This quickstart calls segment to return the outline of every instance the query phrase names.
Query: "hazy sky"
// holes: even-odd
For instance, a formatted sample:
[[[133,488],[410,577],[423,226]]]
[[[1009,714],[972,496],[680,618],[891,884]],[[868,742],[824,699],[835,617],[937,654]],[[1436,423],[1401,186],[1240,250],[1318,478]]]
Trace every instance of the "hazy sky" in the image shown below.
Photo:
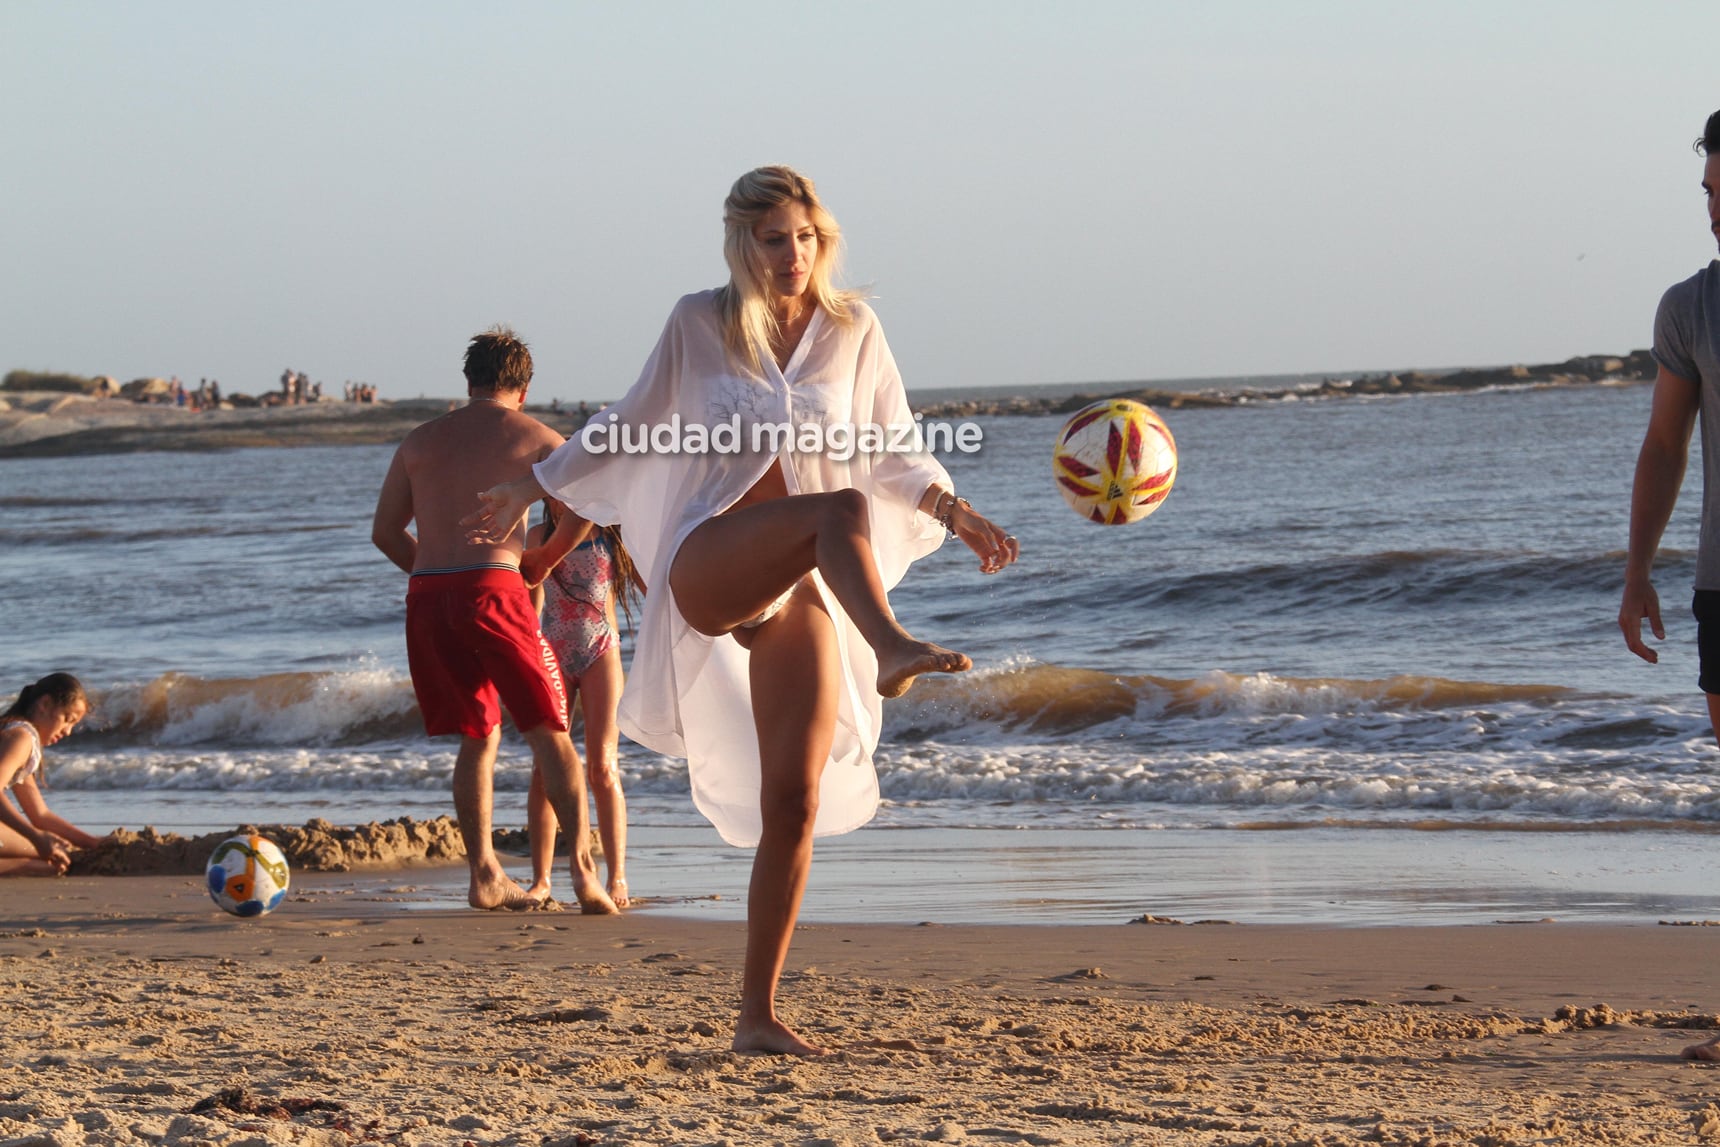
[[[721,283],[720,203],[737,174],[782,161],[809,173],[846,231],[848,281],[869,286],[910,389],[1548,361],[1646,346],[1658,294],[1712,257],[1692,140],[1720,101],[1720,4],[1702,2],[1120,2],[702,3],[164,2],[0,1],[0,367],[220,379],[228,390],[266,391],[289,365],[331,385],[362,378],[390,397],[462,394],[459,357],[474,330],[508,320],[529,339],[539,367],[532,398],[609,399],[630,385],[678,295]]]

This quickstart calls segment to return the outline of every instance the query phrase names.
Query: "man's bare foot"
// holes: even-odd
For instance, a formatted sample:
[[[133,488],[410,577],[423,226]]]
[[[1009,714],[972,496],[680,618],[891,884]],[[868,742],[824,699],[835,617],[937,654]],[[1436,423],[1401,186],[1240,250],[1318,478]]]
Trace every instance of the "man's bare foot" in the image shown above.
[[[472,869],[467,902],[473,908],[486,911],[519,907],[529,902],[525,891],[497,865],[487,867]]]
[[[1711,1061],[1720,1061],[1720,1036],[1704,1043],[1688,1046],[1681,1051],[1680,1058],[1688,1060]]]
[[[738,1024],[730,1050],[742,1052],[757,1052],[803,1056],[821,1056],[830,1054],[829,1050],[807,1042],[779,1021],[773,1020],[758,1024]]]
[[[607,891],[617,908],[624,909],[630,906],[630,900],[627,881],[624,876],[619,877],[611,876],[607,886]]]
[[[888,655],[880,654],[877,691],[884,698],[898,698],[910,688],[918,675],[931,672],[950,673],[966,671],[972,667],[972,661],[965,655],[931,643],[908,640]]]
[[[617,904],[597,881],[589,854],[583,857],[584,867],[580,863],[581,857],[571,857],[571,873],[575,898],[579,903],[582,914],[593,915],[620,914]]]

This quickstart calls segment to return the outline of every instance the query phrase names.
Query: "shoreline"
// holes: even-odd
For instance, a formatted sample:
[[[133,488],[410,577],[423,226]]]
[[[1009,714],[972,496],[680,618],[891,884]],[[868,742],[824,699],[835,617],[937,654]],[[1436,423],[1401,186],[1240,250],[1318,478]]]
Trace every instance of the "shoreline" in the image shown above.
[[[780,1001],[786,1019],[836,1052],[812,1062],[728,1051],[745,928],[638,912],[616,917],[402,908],[397,882],[320,875],[303,879],[275,914],[242,922],[217,911],[198,880],[164,876],[7,882],[0,945],[9,1034],[26,1049],[0,1102],[0,1138],[37,1142],[536,1144],[681,1143],[1261,1143],[1682,1143],[1720,1128],[1710,1066],[1680,1062],[1678,1049],[1714,1034],[1720,929],[1561,924],[1423,928],[807,925],[798,928]]]
[[[1513,922],[1626,925],[1711,925],[1720,920],[1720,897],[1711,880],[1720,849],[1712,834],[1574,827],[1560,832],[1460,829],[1308,827],[1296,830],[1135,829],[1061,826],[988,828],[924,825],[893,819],[851,834],[820,839],[803,909],[803,921],[894,924],[1113,926],[1147,919],[1163,923],[1221,920],[1246,925],[1336,928],[1469,926]],[[464,850],[451,816],[400,816],[340,826],[315,818],[298,827],[264,816],[220,829],[208,823],[174,832],[117,830],[118,842],[74,854],[72,877],[199,877],[214,846],[240,831],[257,830],[280,846],[294,874],[411,883],[413,908],[460,908],[465,898]],[[744,920],[753,853],[721,842],[707,825],[691,823],[675,803],[643,800],[630,826],[629,865],[636,893],[658,913],[726,923]],[[526,834],[511,824],[507,798],[492,842],[510,874],[524,885],[531,875]],[[95,832],[112,828],[116,806],[91,806],[66,793],[65,810]],[[555,893],[564,896],[565,840]]]
[[[209,451],[267,447],[395,444],[414,428],[446,411],[457,398],[422,398],[361,404],[328,401],[294,406],[229,408],[197,413],[174,407],[51,391],[0,391],[0,460],[153,451]],[[1338,378],[1296,387],[1161,389],[1144,382],[1117,381],[1084,385],[1074,394],[1068,384],[1048,385],[1046,395],[981,396],[935,401],[909,401],[915,412],[929,418],[1065,414],[1103,398],[1129,398],[1159,409],[1243,407],[1293,400],[1336,400],[1350,397],[1456,393],[1488,389],[1596,385],[1636,385],[1652,382],[1656,368],[1647,350],[1620,356],[1582,356],[1560,363],[1439,371],[1406,371]],[[534,406],[526,411],[563,435],[572,436],[583,423],[576,410]]]

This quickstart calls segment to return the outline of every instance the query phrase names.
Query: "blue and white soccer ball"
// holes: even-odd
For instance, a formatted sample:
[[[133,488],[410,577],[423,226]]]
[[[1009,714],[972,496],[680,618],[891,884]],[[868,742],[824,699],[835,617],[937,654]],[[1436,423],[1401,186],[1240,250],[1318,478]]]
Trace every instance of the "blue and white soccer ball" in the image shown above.
[[[254,917],[267,914],[280,905],[288,889],[290,880],[289,866],[284,855],[272,841],[256,833],[230,837],[215,848],[206,865],[206,881],[212,898],[217,905],[227,912],[240,917]]]

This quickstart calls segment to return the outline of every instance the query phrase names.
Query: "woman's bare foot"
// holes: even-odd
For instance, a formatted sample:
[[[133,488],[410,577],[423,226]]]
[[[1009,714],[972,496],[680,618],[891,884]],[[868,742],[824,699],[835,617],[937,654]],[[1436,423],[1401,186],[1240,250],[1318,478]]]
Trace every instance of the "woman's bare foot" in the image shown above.
[[[469,885],[468,902],[471,907],[485,911],[518,907],[528,899],[524,890],[497,864],[473,868]]]
[[[807,1042],[779,1021],[773,1019],[759,1024],[738,1023],[731,1050],[743,1052],[759,1052],[803,1056],[821,1056],[830,1054],[829,1050]]]
[[[625,876],[611,876],[607,886],[607,891],[617,908],[624,909],[630,906],[630,900],[627,881]]]
[[[883,698],[898,698],[910,688],[918,675],[931,672],[950,673],[966,671],[972,667],[972,661],[965,655],[928,642],[920,642],[907,639],[887,654],[880,653],[877,691]]]
[[[534,880],[524,891],[525,898],[532,901],[546,901],[553,897],[550,877],[546,876]]]
[[[1688,1046],[1681,1051],[1680,1058],[1688,1060],[1713,1061],[1720,1061],[1720,1036],[1704,1043]]]

